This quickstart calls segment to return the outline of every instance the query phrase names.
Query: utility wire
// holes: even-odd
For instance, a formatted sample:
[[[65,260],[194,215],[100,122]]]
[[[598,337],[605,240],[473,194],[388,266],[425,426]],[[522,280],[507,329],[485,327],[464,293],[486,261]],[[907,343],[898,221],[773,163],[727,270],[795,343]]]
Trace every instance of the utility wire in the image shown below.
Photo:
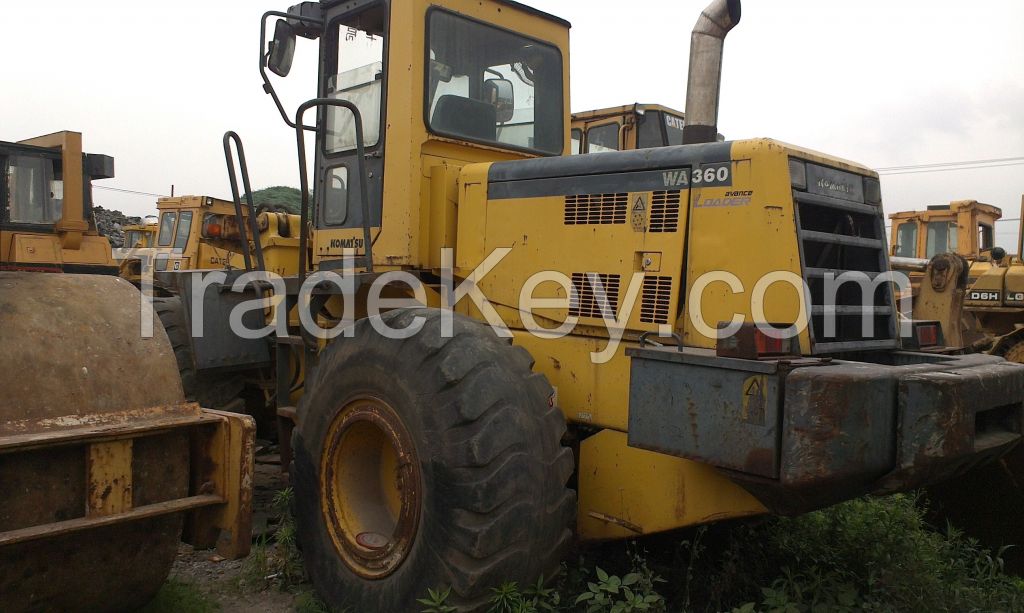
[[[983,160],[966,161],[958,162],[948,162],[932,163],[912,165],[886,167],[875,169],[880,172],[885,171],[905,170],[912,169],[939,167],[969,165],[1016,161],[1014,162],[1024,162],[1024,156],[1019,157],[999,158]]]
[[[952,167],[936,168],[900,171],[876,171],[881,175],[886,175],[890,176],[908,174],[929,173],[979,169],[995,168],[1020,165],[1024,164],[1024,160],[1019,162],[1013,162],[998,164],[991,164],[970,166]]]
[[[880,175],[892,175],[940,172],[1004,167],[1024,164],[1024,156],[963,161],[955,162],[943,162],[885,167],[875,169]]]
[[[127,189],[110,187],[109,186],[93,185],[93,189],[98,189],[143,196],[154,197],[166,197],[166,195]]]

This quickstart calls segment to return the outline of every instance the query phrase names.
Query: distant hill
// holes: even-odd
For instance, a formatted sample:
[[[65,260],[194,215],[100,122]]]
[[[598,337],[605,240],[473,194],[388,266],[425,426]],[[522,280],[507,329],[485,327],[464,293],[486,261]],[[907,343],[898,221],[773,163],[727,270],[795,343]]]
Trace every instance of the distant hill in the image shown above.
[[[257,208],[264,207],[276,208],[294,214],[299,214],[301,205],[301,193],[299,189],[291,187],[281,186],[276,186],[253,191],[253,202]]]

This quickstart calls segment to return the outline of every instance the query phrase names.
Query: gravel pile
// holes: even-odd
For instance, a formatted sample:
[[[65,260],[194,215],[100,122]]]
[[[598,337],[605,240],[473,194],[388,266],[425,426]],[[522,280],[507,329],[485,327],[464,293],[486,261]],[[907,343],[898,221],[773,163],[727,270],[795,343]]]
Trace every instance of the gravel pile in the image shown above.
[[[124,236],[123,227],[127,225],[141,224],[142,219],[139,217],[127,216],[121,212],[116,210],[107,210],[100,206],[94,206],[93,211],[97,228],[99,234],[107,237],[112,247],[118,248],[123,247],[124,241]]]

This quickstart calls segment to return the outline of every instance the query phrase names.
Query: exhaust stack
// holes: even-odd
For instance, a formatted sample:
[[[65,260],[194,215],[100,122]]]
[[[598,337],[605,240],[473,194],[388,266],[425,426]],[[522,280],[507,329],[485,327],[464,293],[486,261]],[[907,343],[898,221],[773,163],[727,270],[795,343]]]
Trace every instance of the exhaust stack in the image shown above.
[[[717,126],[723,49],[725,36],[740,21],[741,13],[740,0],[712,0],[711,4],[703,11],[692,30],[683,137],[684,144],[715,142],[717,138]]]

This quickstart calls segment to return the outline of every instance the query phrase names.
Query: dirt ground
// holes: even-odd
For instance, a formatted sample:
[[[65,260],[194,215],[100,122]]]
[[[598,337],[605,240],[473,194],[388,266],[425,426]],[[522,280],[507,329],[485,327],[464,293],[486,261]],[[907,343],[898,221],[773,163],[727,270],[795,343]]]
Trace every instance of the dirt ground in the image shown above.
[[[170,580],[193,586],[209,600],[218,604],[224,613],[247,613],[257,611],[267,613],[282,613],[296,611],[297,594],[266,586],[253,587],[253,583],[260,583],[259,577],[253,577],[253,565],[245,560],[224,560],[214,550],[196,551],[191,546],[182,544],[170,575]],[[255,471],[253,514],[254,550],[261,537],[271,537],[275,528],[276,513],[273,507],[273,500],[277,491],[288,487],[288,477],[280,472],[279,458],[274,447],[265,446],[258,450]],[[272,578],[264,578],[266,583],[273,583]]]

